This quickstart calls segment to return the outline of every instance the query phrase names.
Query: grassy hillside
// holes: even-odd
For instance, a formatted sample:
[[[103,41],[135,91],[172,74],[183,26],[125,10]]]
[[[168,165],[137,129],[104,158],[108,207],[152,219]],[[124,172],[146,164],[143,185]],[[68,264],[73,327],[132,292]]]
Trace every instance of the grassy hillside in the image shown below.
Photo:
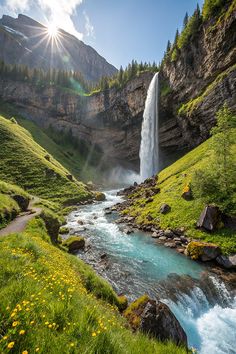
[[[30,193],[55,202],[59,204],[68,204],[77,202],[88,197],[89,193],[83,184],[74,179],[71,181],[70,172],[65,168],[52,156],[44,149],[34,141],[32,135],[13,120],[8,120],[0,115],[0,143],[1,147],[0,154],[0,179],[10,183],[16,184],[28,191]]]
[[[66,253],[51,245],[43,223],[41,219],[36,219],[30,222],[24,233],[10,236],[0,239],[0,300],[1,304],[0,329],[0,353],[7,353],[66,353],[95,353],[138,354],[149,353],[178,354],[187,352],[183,349],[177,348],[172,344],[162,344],[139,333],[133,334],[127,327],[125,320],[120,316],[116,305],[120,305],[121,301],[107,283],[96,275],[92,269],[77,258]]]
[[[197,170],[206,168],[210,162],[210,155],[211,139],[205,142],[165,169],[158,175],[157,185],[160,189],[160,193],[156,194],[153,198],[153,202],[145,204],[146,200],[143,196],[144,189],[137,193],[130,196],[133,201],[133,205],[123,212],[136,217],[136,221],[141,224],[154,224],[159,225],[163,229],[184,227],[189,237],[197,238],[216,243],[221,246],[224,253],[236,252],[236,236],[235,232],[223,228],[213,233],[209,234],[196,229],[196,223],[205,205],[203,200],[195,197],[193,200],[187,201],[181,197],[184,190],[191,182],[193,173]],[[159,212],[160,206],[164,203],[171,205],[171,210],[168,214],[164,215]],[[147,216],[150,215],[155,219],[149,222]],[[233,148],[235,160],[236,158],[236,144]],[[235,183],[236,181],[236,170],[235,172]],[[235,188],[234,192],[236,198]]]
[[[0,115],[10,119],[13,115],[15,117],[19,125],[20,125],[30,132],[34,140],[48,152],[77,178],[82,180],[86,182],[90,180],[94,180],[96,175],[96,182],[98,177],[97,175],[98,173],[93,165],[92,167],[91,164],[86,162],[86,158],[82,156],[82,153],[70,143],[60,140],[60,144],[56,143],[49,135],[33,122],[23,118],[22,116],[18,114],[17,109],[12,105],[5,103],[0,100]]]
[[[30,197],[27,193],[20,188],[16,186],[0,181],[0,229],[4,227],[11,220],[16,217],[17,214],[24,209],[25,203],[27,206],[28,200],[29,202]]]

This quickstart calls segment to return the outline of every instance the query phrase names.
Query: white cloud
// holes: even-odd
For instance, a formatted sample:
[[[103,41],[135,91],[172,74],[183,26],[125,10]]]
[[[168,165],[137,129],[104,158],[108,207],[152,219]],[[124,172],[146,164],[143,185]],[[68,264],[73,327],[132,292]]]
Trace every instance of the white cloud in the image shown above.
[[[85,11],[83,11],[83,13],[85,20],[85,24],[86,36],[89,36],[95,38],[94,26],[92,24],[89,17]]]
[[[24,0],[5,0],[5,2],[0,8],[0,12],[11,15],[17,15],[18,13],[27,11],[31,9],[36,7],[43,12],[45,19],[48,23],[52,23],[58,27],[63,29],[81,39],[83,38],[84,34],[76,30],[72,17],[75,14],[78,7],[82,2],[83,0]],[[89,18],[84,11],[85,23],[85,36],[94,36],[94,28]]]

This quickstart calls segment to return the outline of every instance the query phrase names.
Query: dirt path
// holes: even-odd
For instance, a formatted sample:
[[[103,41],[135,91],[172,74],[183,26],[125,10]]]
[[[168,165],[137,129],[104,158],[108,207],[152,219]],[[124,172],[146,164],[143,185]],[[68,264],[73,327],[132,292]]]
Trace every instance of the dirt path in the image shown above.
[[[9,224],[4,228],[0,230],[0,237],[5,236],[9,234],[23,232],[28,222],[33,218],[41,213],[42,209],[33,205],[37,202],[38,202],[39,198],[35,197],[30,201],[28,208],[28,211],[20,214]]]

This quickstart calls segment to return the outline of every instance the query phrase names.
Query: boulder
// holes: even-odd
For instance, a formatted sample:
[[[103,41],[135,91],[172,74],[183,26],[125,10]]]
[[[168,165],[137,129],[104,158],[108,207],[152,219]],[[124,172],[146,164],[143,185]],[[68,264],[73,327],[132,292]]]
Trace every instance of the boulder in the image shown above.
[[[207,261],[215,260],[221,253],[220,247],[214,244],[196,241],[191,241],[188,245],[186,250],[186,254],[192,258],[190,259],[196,260],[200,260],[204,262]]]
[[[160,235],[159,240],[163,241],[167,240],[167,237],[165,236],[161,236]]]
[[[147,295],[145,295],[138,299],[129,306],[124,313],[124,315],[128,320],[133,330],[139,330],[147,334],[152,337],[156,338],[161,341],[173,341],[177,345],[183,346],[187,347],[187,338],[186,334],[178,321],[174,315],[170,310],[168,306],[161,302],[150,299]]]
[[[162,204],[160,208],[160,213],[163,214],[168,214],[166,213],[170,212],[171,208],[168,204],[164,203],[166,204]]]
[[[62,246],[64,246],[69,249],[68,250],[69,253],[75,253],[80,250],[85,248],[85,241],[83,237],[79,236],[72,236],[67,239],[68,240],[63,241]]]
[[[95,195],[95,200],[98,201],[105,201],[106,199],[106,197],[104,193],[100,192],[96,192]]]
[[[216,258],[217,263],[224,267],[224,268],[229,269],[236,269],[236,254],[228,256],[221,255]]]
[[[168,229],[164,231],[164,235],[169,238],[170,238],[174,237],[174,233],[170,230],[168,230]]]
[[[159,236],[157,232],[153,232],[152,237],[153,238],[158,238]]]
[[[193,199],[193,197],[191,189],[189,186],[186,186],[184,189],[184,190],[181,196],[183,196],[181,197],[187,201],[189,201]]]
[[[219,226],[221,222],[221,213],[218,207],[213,205],[207,205],[202,212],[199,219],[197,223],[197,227],[202,228],[208,231],[212,231],[216,230]]]

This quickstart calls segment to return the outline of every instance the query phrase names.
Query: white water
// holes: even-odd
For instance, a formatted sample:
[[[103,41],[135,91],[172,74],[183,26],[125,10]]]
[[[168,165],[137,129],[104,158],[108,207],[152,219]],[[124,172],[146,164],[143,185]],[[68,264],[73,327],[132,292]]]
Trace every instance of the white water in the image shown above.
[[[226,287],[224,283],[214,276],[209,274],[204,266],[192,261],[172,250],[156,244],[154,240],[138,230],[132,235],[127,235],[120,230],[118,225],[114,223],[114,216],[105,214],[104,208],[122,201],[121,197],[115,196],[116,190],[106,193],[107,201],[85,206],[76,211],[72,212],[68,218],[68,226],[72,232],[81,233],[86,237],[87,243],[91,243],[91,251],[79,254],[81,258],[95,267],[112,285],[118,293],[125,293],[132,300],[147,292],[151,297],[160,296],[163,302],[167,303],[180,322],[187,334],[189,347],[196,347],[199,354],[236,354],[236,300]],[[108,258],[108,268],[102,267],[100,255],[107,252]],[[82,220],[86,231],[81,231],[77,220]]]
[[[158,172],[159,158],[159,150],[158,127],[158,106],[159,86],[158,73],[156,73],[153,78],[150,84],[148,91],[146,100],[142,126],[141,137],[140,154],[139,152],[140,160],[140,174],[142,180],[152,176]]]

